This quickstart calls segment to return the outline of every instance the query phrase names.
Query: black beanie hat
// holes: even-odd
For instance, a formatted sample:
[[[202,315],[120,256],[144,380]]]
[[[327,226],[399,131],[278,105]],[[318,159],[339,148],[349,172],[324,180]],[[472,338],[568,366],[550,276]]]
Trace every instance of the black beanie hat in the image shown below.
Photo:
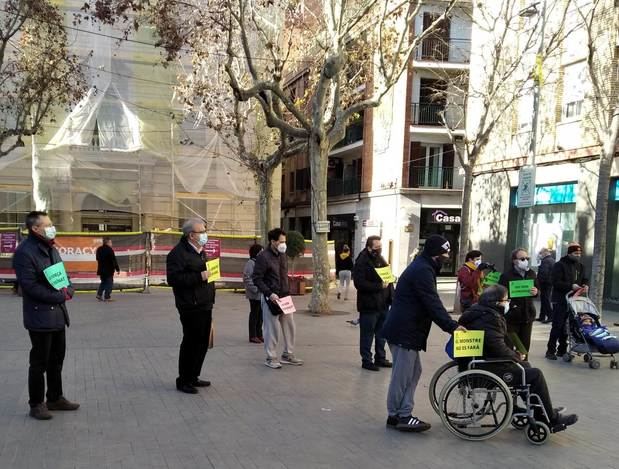
[[[443,254],[448,253],[450,249],[450,244],[448,240],[443,237],[439,235],[432,235],[426,240],[423,252],[427,254],[431,257],[437,256]]]

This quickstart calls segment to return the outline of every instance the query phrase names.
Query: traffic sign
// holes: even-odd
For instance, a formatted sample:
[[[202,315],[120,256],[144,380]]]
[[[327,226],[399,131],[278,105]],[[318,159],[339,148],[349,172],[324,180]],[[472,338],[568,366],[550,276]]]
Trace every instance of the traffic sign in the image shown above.
[[[535,203],[535,166],[523,166],[519,172],[519,182],[517,192],[517,207],[520,208],[532,207]]]

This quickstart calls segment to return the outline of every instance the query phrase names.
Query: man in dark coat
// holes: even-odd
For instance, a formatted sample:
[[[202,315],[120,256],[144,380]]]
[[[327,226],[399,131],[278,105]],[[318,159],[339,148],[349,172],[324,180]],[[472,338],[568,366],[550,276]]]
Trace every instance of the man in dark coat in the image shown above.
[[[52,266],[63,262],[54,244],[56,230],[46,212],[35,211],[27,214],[26,223],[29,233],[28,238],[20,244],[14,255],[13,264],[23,297],[23,316],[24,326],[28,330],[32,345],[28,378],[30,414],[33,418],[40,420],[48,420],[52,418],[49,410],[76,410],[80,405],[70,402],[63,396],[62,377],[62,370],[66,349],[65,329],[70,323],[65,302],[72,298],[74,291],[72,285],[54,288],[43,271]],[[47,379],[47,394],[45,390],[45,375]],[[43,402],[46,394],[47,402]]]
[[[459,327],[456,321],[452,320],[443,305],[437,292],[436,277],[444,261],[449,259],[450,243],[440,235],[432,235],[426,241],[423,252],[405,270],[399,280],[395,292],[392,306],[382,332],[389,344],[393,360],[393,366],[387,401],[388,418],[387,426],[408,432],[421,432],[429,429],[431,425],[412,416],[415,392],[421,373],[420,351],[425,351],[432,323],[433,321],[443,330],[451,334]]]
[[[103,237],[103,245],[96,249],[96,259],[98,264],[97,275],[99,275],[101,280],[96,297],[100,301],[111,301],[111,294],[113,286],[113,282],[114,270],[118,273],[120,272],[119,266],[112,246],[112,240],[108,237]]]
[[[558,409],[553,408],[548,388],[543,373],[538,368],[532,368],[528,362],[524,361],[524,355],[516,351],[508,336],[508,327],[504,315],[508,313],[510,306],[506,288],[501,285],[494,285],[486,288],[480,297],[478,304],[471,307],[459,318],[459,323],[468,330],[484,330],[483,359],[509,359],[522,365],[525,369],[525,382],[530,385],[530,391],[540,397],[554,431],[562,430],[576,422],[578,418],[575,414],[561,414]],[[520,378],[519,369],[513,365],[500,363],[487,365],[482,367],[498,375],[511,387],[520,384]],[[538,408],[534,410],[536,419],[541,419],[542,413]],[[519,413],[525,409],[518,409]]]
[[[540,250],[539,256],[540,264],[538,268],[537,276],[540,293],[541,308],[539,316],[536,320],[544,323],[545,324],[552,322],[552,305],[551,301],[552,289],[552,269],[555,263],[555,259],[549,249],[544,248]]]
[[[167,283],[172,287],[183,330],[183,338],[180,346],[179,359],[179,375],[176,381],[176,386],[179,391],[190,394],[197,394],[197,387],[205,387],[210,386],[211,382],[199,379],[204,360],[208,349],[212,323],[212,311],[215,300],[215,287],[214,282],[209,282],[209,272],[206,266],[206,256],[203,249],[208,240],[205,223],[199,219],[188,219],[182,227],[183,235],[179,243],[168,254],[166,263],[167,273]]]
[[[557,360],[557,355],[562,357],[567,351],[567,321],[568,315],[566,295],[571,292],[575,292],[581,289],[587,290],[588,280],[585,274],[584,266],[580,261],[582,254],[582,247],[577,243],[569,243],[567,254],[554,264],[552,272],[552,280],[553,290],[552,294],[553,312],[553,318],[552,327],[547,347],[546,358],[550,360]]]
[[[381,367],[391,368],[392,364],[386,357],[385,347],[386,343],[381,334],[382,329],[392,297],[393,284],[384,282],[375,269],[389,266],[381,254],[382,250],[381,238],[377,236],[369,236],[366,242],[366,247],[357,257],[352,274],[354,285],[357,290],[357,308],[359,313],[360,337],[360,353],[362,360],[362,368],[372,371],[379,371]],[[371,352],[372,342],[374,342],[374,361]]]

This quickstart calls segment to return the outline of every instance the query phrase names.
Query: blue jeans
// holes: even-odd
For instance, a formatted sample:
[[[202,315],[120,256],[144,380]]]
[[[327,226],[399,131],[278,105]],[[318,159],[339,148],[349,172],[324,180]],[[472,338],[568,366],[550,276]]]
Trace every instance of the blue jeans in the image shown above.
[[[372,342],[374,342],[374,362],[380,362],[386,359],[385,347],[386,343],[385,339],[381,336],[381,332],[387,313],[385,311],[373,313],[360,313],[360,352],[363,364],[369,364],[373,363],[371,350],[372,346]]]
[[[97,297],[100,298],[110,299],[113,286],[113,275],[111,276],[100,276],[101,282],[99,288],[98,287]]]

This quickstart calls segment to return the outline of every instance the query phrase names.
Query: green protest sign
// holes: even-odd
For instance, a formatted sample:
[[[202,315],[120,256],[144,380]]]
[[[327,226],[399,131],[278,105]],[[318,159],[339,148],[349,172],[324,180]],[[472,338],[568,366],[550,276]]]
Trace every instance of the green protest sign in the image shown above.
[[[484,278],[483,282],[483,286],[489,286],[498,284],[501,274],[502,273],[498,272],[494,271],[495,272],[489,272]]]
[[[471,357],[483,356],[484,331],[472,330],[466,331],[454,331],[454,358]]]
[[[70,284],[63,262],[59,262],[43,270],[43,272],[46,278],[52,287],[58,290],[69,286]]]
[[[512,332],[513,333],[508,333],[508,337],[509,337],[516,350],[522,354],[527,355],[528,351],[516,333]]]
[[[510,298],[516,298],[529,297],[534,296],[529,292],[534,286],[534,279],[525,279],[527,280],[509,281],[509,294]]]

